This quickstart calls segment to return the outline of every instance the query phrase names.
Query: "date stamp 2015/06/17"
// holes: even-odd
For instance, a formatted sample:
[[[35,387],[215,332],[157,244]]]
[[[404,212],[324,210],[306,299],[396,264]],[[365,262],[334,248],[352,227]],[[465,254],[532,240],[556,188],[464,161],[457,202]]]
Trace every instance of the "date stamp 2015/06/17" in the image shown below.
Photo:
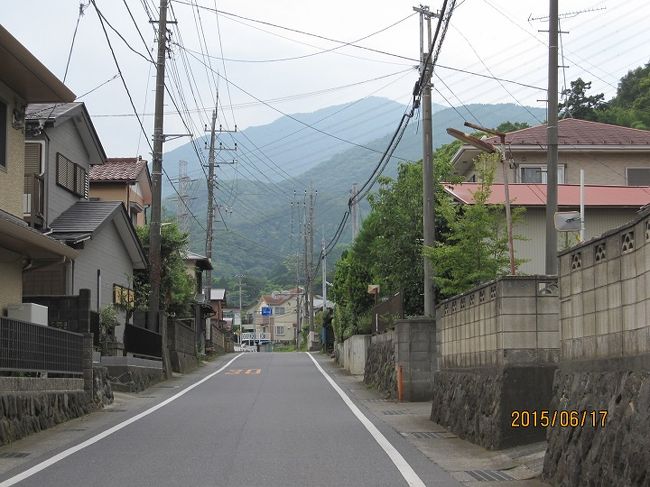
[[[513,410],[511,414],[511,428],[517,428],[540,427],[580,427],[591,426],[595,428],[600,427],[602,428],[606,426],[608,411],[606,410],[581,411],[575,410],[557,410],[553,411],[547,410]]]

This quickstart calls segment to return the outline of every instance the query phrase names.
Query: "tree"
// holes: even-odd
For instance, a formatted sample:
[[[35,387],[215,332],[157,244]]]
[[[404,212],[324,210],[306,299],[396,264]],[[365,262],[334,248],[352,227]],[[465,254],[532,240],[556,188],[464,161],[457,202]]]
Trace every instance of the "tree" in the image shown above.
[[[161,229],[161,272],[160,301],[161,309],[170,314],[178,316],[191,316],[191,305],[194,299],[196,283],[193,277],[186,272],[185,253],[188,246],[189,235],[180,231],[179,227],[174,223],[164,225]],[[136,294],[136,307],[140,309],[147,309],[150,289],[149,275],[148,270],[134,271],[134,286]],[[149,225],[137,228],[137,234],[145,249],[149,244]]]
[[[480,154],[477,159],[476,166],[479,176],[479,187],[474,194],[474,205],[459,206],[450,196],[445,195],[439,199],[439,212],[448,225],[448,230],[441,241],[436,242],[435,246],[423,248],[425,256],[431,260],[436,271],[434,279],[436,284],[443,296],[447,297],[461,293],[481,283],[495,278],[507,272],[509,262],[505,218],[502,206],[488,204],[499,154]],[[516,220],[521,213],[515,211],[512,217]]]
[[[500,132],[506,133],[520,130],[531,127],[528,123],[524,122],[513,122],[507,121],[503,122],[496,127],[496,130]]]
[[[604,111],[599,118],[600,121],[641,129],[650,129],[650,62],[643,67],[639,67],[630,71],[620,80],[617,91],[617,95],[610,101],[607,110]]]
[[[599,115],[607,106],[602,93],[596,95],[588,96],[587,93],[591,88],[591,82],[586,82],[579,78],[570,83],[571,88],[562,91],[561,96],[566,97],[565,101],[559,104],[559,117],[567,117],[593,121],[598,120]]]

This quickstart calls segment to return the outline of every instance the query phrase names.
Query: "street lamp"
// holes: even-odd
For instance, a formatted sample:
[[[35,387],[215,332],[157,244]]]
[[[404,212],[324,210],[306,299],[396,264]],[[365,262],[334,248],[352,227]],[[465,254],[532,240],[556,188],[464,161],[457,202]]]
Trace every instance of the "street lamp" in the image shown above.
[[[498,148],[489,143],[475,137],[453,128],[447,128],[447,133],[453,137],[474,147],[483,152],[490,153],[499,153],[503,168],[506,220],[508,239],[510,274],[515,276],[516,272],[514,254],[511,210],[508,177],[508,168],[506,167],[505,140],[506,134],[498,131],[473,124],[469,122],[465,122],[465,126],[498,136],[500,139],[500,147]]]

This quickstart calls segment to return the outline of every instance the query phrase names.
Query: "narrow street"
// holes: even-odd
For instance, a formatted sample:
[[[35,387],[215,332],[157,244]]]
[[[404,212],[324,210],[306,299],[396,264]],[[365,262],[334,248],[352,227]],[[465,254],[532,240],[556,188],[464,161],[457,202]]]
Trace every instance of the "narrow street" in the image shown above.
[[[395,431],[363,408],[356,408],[343,387],[344,400],[307,353],[247,353],[230,360],[208,364],[194,379],[139,411],[130,411],[86,435],[39,456],[0,476],[0,487],[12,485],[57,487],[76,485],[110,486],[121,485],[158,486],[302,486],[306,485],[341,486],[460,485]]]

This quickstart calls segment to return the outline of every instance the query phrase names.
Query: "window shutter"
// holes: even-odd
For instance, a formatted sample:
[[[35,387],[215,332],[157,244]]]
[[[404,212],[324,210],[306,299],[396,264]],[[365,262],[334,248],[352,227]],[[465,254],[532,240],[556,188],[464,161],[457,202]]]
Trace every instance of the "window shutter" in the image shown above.
[[[41,174],[42,170],[41,160],[42,156],[42,145],[39,143],[29,142],[25,142],[25,175],[37,174]]]

